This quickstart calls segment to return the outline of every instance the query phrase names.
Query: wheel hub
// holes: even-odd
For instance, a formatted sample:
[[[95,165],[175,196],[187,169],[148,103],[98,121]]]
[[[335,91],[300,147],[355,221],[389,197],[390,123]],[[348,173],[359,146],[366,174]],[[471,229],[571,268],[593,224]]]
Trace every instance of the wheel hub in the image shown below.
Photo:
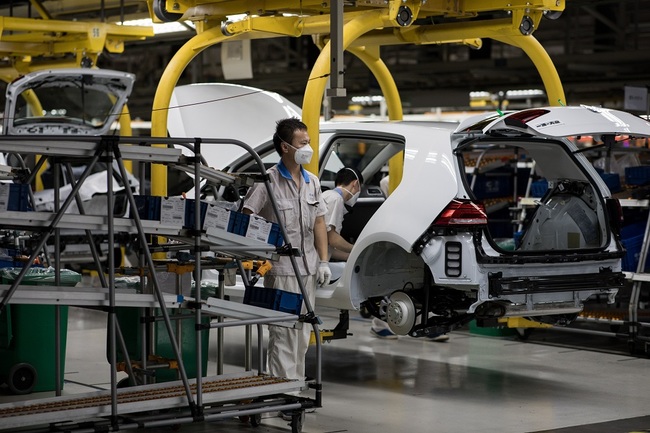
[[[386,310],[387,316],[387,322],[390,328],[395,334],[402,335],[407,335],[414,326],[416,315],[416,310],[412,300],[405,292],[395,292],[390,296],[390,300]]]

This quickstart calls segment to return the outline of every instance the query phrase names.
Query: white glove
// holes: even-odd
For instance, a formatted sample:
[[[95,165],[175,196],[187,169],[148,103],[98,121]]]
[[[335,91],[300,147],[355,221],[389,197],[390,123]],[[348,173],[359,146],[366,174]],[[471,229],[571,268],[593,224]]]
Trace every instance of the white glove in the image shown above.
[[[320,286],[324,286],[328,284],[332,275],[328,262],[324,261],[320,261],[320,262],[317,274],[317,281]]]

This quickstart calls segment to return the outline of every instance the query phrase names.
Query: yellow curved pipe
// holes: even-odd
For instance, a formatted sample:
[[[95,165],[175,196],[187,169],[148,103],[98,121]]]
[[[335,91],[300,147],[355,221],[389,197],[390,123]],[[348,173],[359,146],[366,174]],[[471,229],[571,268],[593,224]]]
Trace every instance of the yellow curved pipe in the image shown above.
[[[223,35],[220,28],[212,28],[195,36],[186,42],[174,55],[165,69],[161,77],[153,100],[151,120],[151,136],[156,137],[167,137],[167,116],[173,90],[183,72],[191,60],[198,55],[201,51],[210,46],[221,42],[229,37]],[[167,196],[167,171],[166,166],[158,164],[152,164],[151,171],[151,195]]]
[[[547,93],[549,105],[556,106],[567,105],[563,88],[560,78],[551,58],[536,38],[531,35],[527,36],[510,36],[494,37],[494,39],[504,43],[518,47],[524,51],[534,64],[539,73]]]
[[[127,105],[124,105],[121,113],[119,118],[120,130],[120,136],[132,136],[131,118],[129,109]],[[124,160],[124,165],[127,170],[132,173],[133,171],[133,164],[131,160]]]
[[[329,62],[332,43],[328,42],[321,52],[310,74],[303,98],[302,111],[303,122],[307,125],[310,134],[311,144],[315,154],[318,155],[319,141],[319,129],[320,111],[322,100],[325,90],[330,72],[330,64]],[[380,11],[372,11],[359,16],[343,25],[343,50],[347,49],[351,42],[367,32],[382,25],[384,17],[384,12]],[[311,162],[304,167],[313,173],[318,173],[318,158],[312,158]]]
[[[348,51],[360,59],[370,70],[377,80],[383,95],[386,100],[389,120],[403,120],[403,110],[397,86],[392,75],[384,62],[380,59],[379,52],[379,47],[349,47]],[[402,180],[404,156],[402,151],[389,160],[389,194],[399,185],[401,178]]]
[[[379,58],[379,47],[348,47],[348,51],[360,59],[369,69],[377,80],[383,95],[386,101],[389,120],[403,120],[403,115],[402,105],[397,86],[389,70],[384,62]]]

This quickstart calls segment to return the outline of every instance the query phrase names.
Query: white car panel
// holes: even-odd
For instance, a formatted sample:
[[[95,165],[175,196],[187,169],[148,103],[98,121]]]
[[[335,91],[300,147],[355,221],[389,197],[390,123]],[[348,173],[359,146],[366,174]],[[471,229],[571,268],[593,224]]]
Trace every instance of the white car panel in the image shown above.
[[[5,112],[14,114],[4,116],[3,135],[29,135],[33,134],[66,135],[106,135],[119,116],[130,95],[135,79],[133,74],[110,70],[75,68],[65,68],[37,71],[21,77],[12,82],[7,88],[7,98]],[[40,105],[42,112],[34,114],[31,110]],[[72,113],[72,108],[78,108],[78,113]],[[37,101],[37,105],[32,106],[28,103]],[[35,97],[27,91],[36,93]]]
[[[549,107],[530,109],[512,113],[507,113],[498,117],[481,129],[483,133],[500,130],[511,129],[516,129],[537,135],[549,137],[563,137],[587,135],[631,135],[643,137],[650,136],[650,122],[632,114],[618,110],[601,108],[592,106],[581,105],[569,107]],[[456,130],[460,132],[467,122],[463,122],[463,125]]]
[[[173,92],[168,113],[168,131],[171,137],[194,137],[236,139],[254,147],[265,141],[270,140],[277,121],[289,117],[301,118],[301,109],[290,101],[276,93],[241,85],[221,83],[202,83],[175,87]],[[201,152],[212,167],[222,168],[247,153],[244,149],[231,145],[204,145]],[[187,149],[183,149],[183,153],[190,154]]]

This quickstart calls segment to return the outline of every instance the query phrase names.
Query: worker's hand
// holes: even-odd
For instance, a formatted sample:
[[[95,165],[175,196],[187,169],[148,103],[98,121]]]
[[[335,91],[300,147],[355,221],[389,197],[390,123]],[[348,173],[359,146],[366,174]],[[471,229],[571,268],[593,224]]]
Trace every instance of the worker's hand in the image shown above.
[[[328,284],[332,275],[328,262],[324,261],[320,261],[317,276],[317,281],[320,286],[323,286]]]

